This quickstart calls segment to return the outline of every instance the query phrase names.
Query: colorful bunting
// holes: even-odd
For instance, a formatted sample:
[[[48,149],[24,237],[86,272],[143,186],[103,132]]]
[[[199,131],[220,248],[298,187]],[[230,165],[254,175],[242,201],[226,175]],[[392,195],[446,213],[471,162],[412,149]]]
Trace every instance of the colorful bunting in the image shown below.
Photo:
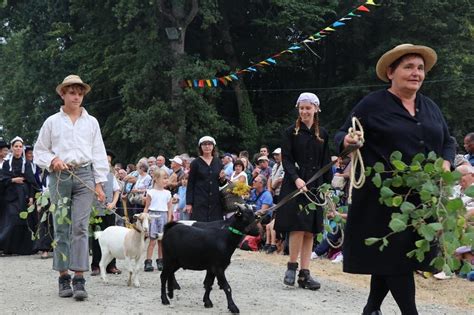
[[[241,70],[232,73],[225,76],[210,79],[188,80],[183,80],[180,84],[180,86],[185,87],[204,88],[205,86],[210,87],[218,87],[220,82],[221,85],[227,86],[229,82],[238,81],[241,74],[252,72],[258,72],[258,67],[264,67],[278,64],[277,63],[276,59],[287,53],[293,54],[295,52],[303,49],[302,45],[305,45],[307,49],[314,53],[306,43],[313,43],[319,41],[335,32],[337,28],[347,25],[342,21],[349,21],[356,17],[360,17],[362,16],[353,12],[371,12],[365,5],[380,6],[372,0],[367,0],[364,5],[360,5],[345,16],[341,18],[312,35],[298,43],[293,44],[288,48],[270,57]]]

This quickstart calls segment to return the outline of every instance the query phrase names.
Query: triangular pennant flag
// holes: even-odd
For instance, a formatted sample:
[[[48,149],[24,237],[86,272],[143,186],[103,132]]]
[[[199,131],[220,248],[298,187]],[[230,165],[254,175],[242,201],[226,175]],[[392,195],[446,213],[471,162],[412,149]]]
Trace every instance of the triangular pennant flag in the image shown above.
[[[374,3],[374,0],[366,0],[368,1],[364,4],[370,5],[379,6],[379,4]]]
[[[216,87],[218,86],[218,80],[214,78],[215,79],[212,79],[213,86]]]
[[[203,88],[204,86],[204,80],[199,80],[199,87]]]
[[[219,77],[218,79],[223,85],[227,86],[227,82],[223,77]]]
[[[242,72],[250,72],[252,71],[248,70],[248,68],[246,69],[244,69],[236,73],[240,74]]]
[[[353,14],[355,13],[351,12],[347,15],[349,16],[356,17],[361,17],[361,15]]]
[[[286,50],[281,53],[292,53],[294,52],[290,50]]]
[[[225,79],[231,82],[232,82],[232,78],[229,76],[225,76]]]
[[[343,18],[342,18],[338,21],[343,21],[350,20],[353,18],[345,17]]]
[[[334,27],[344,26],[346,24],[338,21],[337,21],[331,25]]]
[[[370,12],[370,10],[366,7],[362,5],[360,6],[355,10],[366,12]]]
[[[276,64],[276,62],[273,58],[269,58],[267,59],[266,60],[266,61],[272,64]]]
[[[207,86],[210,87],[212,86],[211,81],[212,80],[206,80]]]
[[[294,45],[288,48],[290,50],[297,50],[302,49],[302,47],[298,45]]]
[[[335,31],[335,30],[329,27],[327,27],[323,30],[326,31]]]
[[[257,71],[256,69],[252,67],[248,67],[247,69],[254,72],[258,72]]]
[[[187,83],[190,88],[191,86],[192,88],[193,84],[191,80],[187,80]]]
[[[199,87],[199,83],[198,80],[194,80],[194,87]]]
[[[183,80],[179,82],[179,86],[182,88],[188,87],[187,81],[185,80]]]
[[[232,74],[229,76],[235,80],[239,80],[239,78],[234,74]]]

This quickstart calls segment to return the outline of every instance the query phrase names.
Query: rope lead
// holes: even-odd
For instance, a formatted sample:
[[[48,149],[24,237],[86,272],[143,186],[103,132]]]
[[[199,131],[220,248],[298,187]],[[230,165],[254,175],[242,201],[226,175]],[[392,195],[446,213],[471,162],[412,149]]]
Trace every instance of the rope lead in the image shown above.
[[[365,141],[364,136],[364,131],[362,126],[360,122],[356,117],[352,117],[352,127],[348,129],[348,134],[354,139],[358,141],[358,149],[353,152],[352,155],[351,160],[350,179],[348,197],[348,203],[352,205],[352,192],[353,188],[360,189],[364,184],[366,179],[365,172],[365,166],[359,149],[363,145]],[[360,167],[360,171],[358,179],[356,177],[356,171],[357,167]]]

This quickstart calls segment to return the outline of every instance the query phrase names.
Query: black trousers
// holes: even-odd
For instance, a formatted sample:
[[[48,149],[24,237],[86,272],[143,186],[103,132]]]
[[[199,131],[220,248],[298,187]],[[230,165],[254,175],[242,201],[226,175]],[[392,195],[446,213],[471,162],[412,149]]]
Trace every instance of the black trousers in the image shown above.
[[[91,267],[97,267],[98,269],[101,258],[101,251],[99,243],[95,238],[93,238],[92,243],[92,260]],[[93,226],[93,230],[95,231],[97,226],[99,226],[102,231],[106,229],[107,227],[116,225],[115,224],[115,216],[114,214],[110,214],[101,217],[102,220],[103,221]],[[106,269],[108,270],[112,268],[116,267],[116,262],[115,257],[108,265]]]
[[[373,311],[380,310],[381,305],[388,292],[390,291],[401,311],[403,315],[416,315],[418,314],[415,301],[415,282],[413,273],[398,275],[388,275],[384,276],[376,275],[372,275],[371,280],[370,292],[367,303],[362,314],[371,314]]]

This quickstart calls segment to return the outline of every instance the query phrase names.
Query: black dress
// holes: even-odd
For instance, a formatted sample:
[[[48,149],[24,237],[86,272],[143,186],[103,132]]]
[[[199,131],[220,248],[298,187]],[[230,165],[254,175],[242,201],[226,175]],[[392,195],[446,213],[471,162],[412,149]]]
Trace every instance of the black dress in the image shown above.
[[[411,116],[402,103],[400,99],[387,90],[381,90],[368,95],[354,108],[349,118],[336,135],[336,143],[342,148],[343,139],[351,124],[351,116],[357,117],[363,126],[365,135],[365,142],[361,150],[362,157],[366,166],[372,166],[377,162],[382,162],[387,170],[392,168],[389,162],[391,153],[398,150],[403,154],[404,163],[411,163],[412,157],[419,153],[427,153],[433,151],[446,160],[453,161],[455,152],[454,143],[451,139],[446,123],[437,105],[430,99],[418,93],[415,102],[415,116]],[[382,205],[377,201],[380,195],[379,191],[368,177],[362,189],[353,189],[352,204],[349,208],[343,248],[344,257],[343,264],[343,271],[351,273],[386,275],[405,274],[414,270],[432,270],[429,264],[436,253],[436,245],[421,264],[414,259],[409,259],[405,254],[414,248],[414,242],[420,238],[410,229],[389,237],[389,245],[381,252],[377,246],[365,246],[364,239],[371,237],[383,237],[391,231],[388,226],[393,212],[399,212],[399,209]]]
[[[4,162],[0,176],[0,180],[4,188],[4,202],[2,226],[0,228],[0,248],[2,248],[5,254],[14,254],[27,255],[35,253],[34,242],[32,239],[32,232],[29,230],[35,231],[37,222],[37,216],[36,212],[30,213],[26,220],[20,218],[19,213],[27,210],[28,199],[33,198],[35,193],[39,188],[36,183],[32,170],[30,162],[26,161],[21,158],[12,157],[10,161]],[[25,177],[24,184],[16,184],[11,182],[13,177]]]
[[[291,126],[283,132],[283,138],[281,146],[282,150],[282,161],[285,172],[279,199],[281,200],[288,194],[296,190],[295,180],[300,178],[306,182],[320,169],[325,165],[330,162],[330,158],[328,144],[328,132],[323,128],[320,129],[320,137],[324,140],[321,144],[317,139],[313,128],[309,130],[303,122],[297,135],[294,134],[295,125]],[[304,231],[314,233],[320,233],[323,229],[323,213],[321,209],[305,211],[300,209],[300,206],[305,207],[310,201],[303,195],[299,195],[288,202],[276,210],[275,223],[275,230],[279,232]],[[331,172],[328,172],[306,187],[313,191],[323,183],[330,183],[332,178]]]
[[[209,166],[200,156],[191,163],[186,194],[186,204],[192,206],[191,220],[206,222],[214,221],[223,219],[223,212],[219,190],[219,183],[220,185],[219,175],[222,168],[222,164],[219,158],[214,157]]]

